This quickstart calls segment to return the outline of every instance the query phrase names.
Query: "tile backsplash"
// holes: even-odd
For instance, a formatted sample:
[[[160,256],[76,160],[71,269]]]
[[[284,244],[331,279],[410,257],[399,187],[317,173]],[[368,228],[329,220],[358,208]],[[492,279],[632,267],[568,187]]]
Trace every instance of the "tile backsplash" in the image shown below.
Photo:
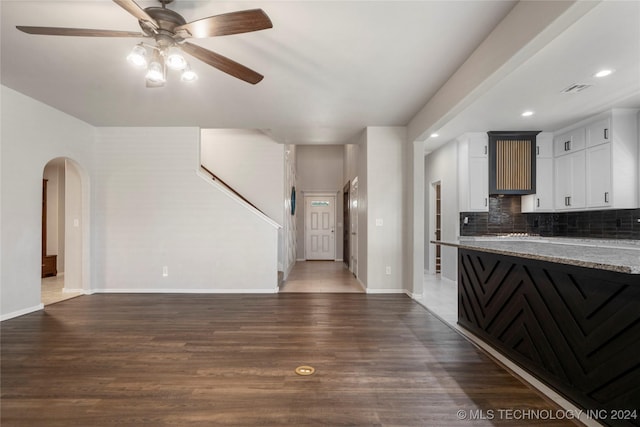
[[[640,209],[629,209],[568,212],[540,213],[520,213],[521,207],[520,196],[491,196],[489,200],[489,212],[460,212],[460,236],[473,236],[518,233],[525,233],[550,237],[575,237],[621,239],[635,239],[640,240]]]

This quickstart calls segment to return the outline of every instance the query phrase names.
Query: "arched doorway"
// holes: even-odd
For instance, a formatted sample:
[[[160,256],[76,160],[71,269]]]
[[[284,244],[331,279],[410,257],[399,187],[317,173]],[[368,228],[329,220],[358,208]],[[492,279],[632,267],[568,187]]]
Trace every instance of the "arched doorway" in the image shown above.
[[[44,306],[87,293],[88,289],[88,176],[76,162],[68,158],[54,158],[46,164],[43,171],[42,239],[42,271],[41,300]]]

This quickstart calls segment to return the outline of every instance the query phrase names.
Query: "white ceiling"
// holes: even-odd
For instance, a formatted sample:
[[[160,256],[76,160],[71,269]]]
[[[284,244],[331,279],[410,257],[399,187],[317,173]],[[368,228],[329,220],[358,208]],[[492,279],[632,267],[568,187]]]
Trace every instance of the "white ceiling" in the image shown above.
[[[640,0],[627,1],[606,1],[602,2],[514,71],[504,78],[479,99],[441,128],[430,130],[439,134],[438,138],[428,138],[425,142],[426,151],[430,151],[465,132],[484,132],[492,130],[530,130],[557,131],[576,122],[614,107],[625,108],[640,108]],[[566,94],[561,92],[573,84],[584,84],[592,86],[578,93]],[[593,77],[596,72],[606,68],[616,70],[610,77],[600,78]],[[534,111],[534,116],[522,117],[521,113],[527,110]]]
[[[1,0],[1,83],[96,126],[198,126],[204,128],[240,128],[263,129],[280,142],[332,144],[350,142],[365,126],[402,126],[407,124],[516,3],[512,1],[237,1],[233,2],[177,0],[168,7],[182,14],[187,21],[238,10],[261,8],[270,16],[275,28],[252,33],[192,41],[228,57],[264,74],[266,79],[254,86],[229,76],[194,59],[189,61],[201,78],[193,84],[182,83],[174,74],[162,89],[145,89],[143,71],[132,69],[124,58],[139,39],[63,37],[27,35],[16,30],[15,25],[73,27],[139,31],[137,20],[110,0],[24,1]],[[438,131],[441,137],[424,142],[431,149],[465,131],[534,129],[553,130],[614,105],[640,106],[640,1],[607,1],[594,9]],[[559,95],[561,90],[573,83],[597,83],[591,76],[599,67],[614,67],[617,73],[578,95]],[[526,121],[518,115],[526,108],[537,113]],[[137,1],[141,7],[158,6],[157,1]]]
[[[163,89],[145,89],[143,71],[131,68],[125,58],[138,38],[94,38],[29,35],[15,29],[15,25],[72,27],[139,31],[137,20],[113,2],[106,0],[76,1],[21,1],[2,0],[1,5],[1,75],[3,84],[96,126],[198,126],[204,128],[250,128],[266,130],[280,142],[303,143],[345,143],[367,126],[404,126],[511,9],[513,1],[270,1],[177,1],[167,6],[183,15],[187,21],[238,10],[262,8],[273,21],[273,29],[250,33],[191,41],[226,56],[263,74],[265,79],[255,86],[233,78],[194,59],[190,62],[201,78],[194,84],[185,84],[174,74]],[[158,1],[137,1],[141,7],[159,6]]]

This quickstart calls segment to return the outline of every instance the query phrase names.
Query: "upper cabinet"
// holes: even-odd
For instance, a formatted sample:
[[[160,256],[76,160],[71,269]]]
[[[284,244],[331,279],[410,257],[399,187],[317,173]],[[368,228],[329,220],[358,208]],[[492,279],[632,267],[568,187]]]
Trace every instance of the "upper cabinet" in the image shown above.
[[[521,212],[549,212],[554,210],[554,202],[553,198],[554,192],[553,178],[554,174],[553,143],[553,134],[549,132],[541,132],[536,137],[536,193],[522,196],[521,201]]]
[[[586,121],[568,132],[562,132],[554,138],[555,170],[555,209],[565,210],[615,208],[622,209],[638,207],[638,129],[637,117],[638,109],[614,109],[594,120]]]
[[[601,144],[611,142],[611,120],[608,116],[607,118],[597,121],[591,124],[586,127],[586,131],[587,147],[592,147]]]
[[[467,133],[462,135],[457,139],[458,145],[458,183],[459,211],[464,212],[476,211],[483,212],[488,212],[488,190],[489,186],[488,181],[488,138],[486,133]]]
[[[554,138],[554,154],[556,157],[581,150],[585,148],[585,129],[581,127],[559,135]]]

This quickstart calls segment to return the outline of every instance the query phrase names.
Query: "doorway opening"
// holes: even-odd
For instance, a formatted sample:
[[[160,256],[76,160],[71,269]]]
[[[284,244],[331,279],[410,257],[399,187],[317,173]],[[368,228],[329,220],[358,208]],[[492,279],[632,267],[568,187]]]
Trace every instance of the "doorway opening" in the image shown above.
[[[43,170],[42,193],[42,232],[41,301],[44,306],[85,294],[88,264],[87,238],[86,226],[88,222],[86,173],[73,160],[66,158],[55,158],[46,164]]]

